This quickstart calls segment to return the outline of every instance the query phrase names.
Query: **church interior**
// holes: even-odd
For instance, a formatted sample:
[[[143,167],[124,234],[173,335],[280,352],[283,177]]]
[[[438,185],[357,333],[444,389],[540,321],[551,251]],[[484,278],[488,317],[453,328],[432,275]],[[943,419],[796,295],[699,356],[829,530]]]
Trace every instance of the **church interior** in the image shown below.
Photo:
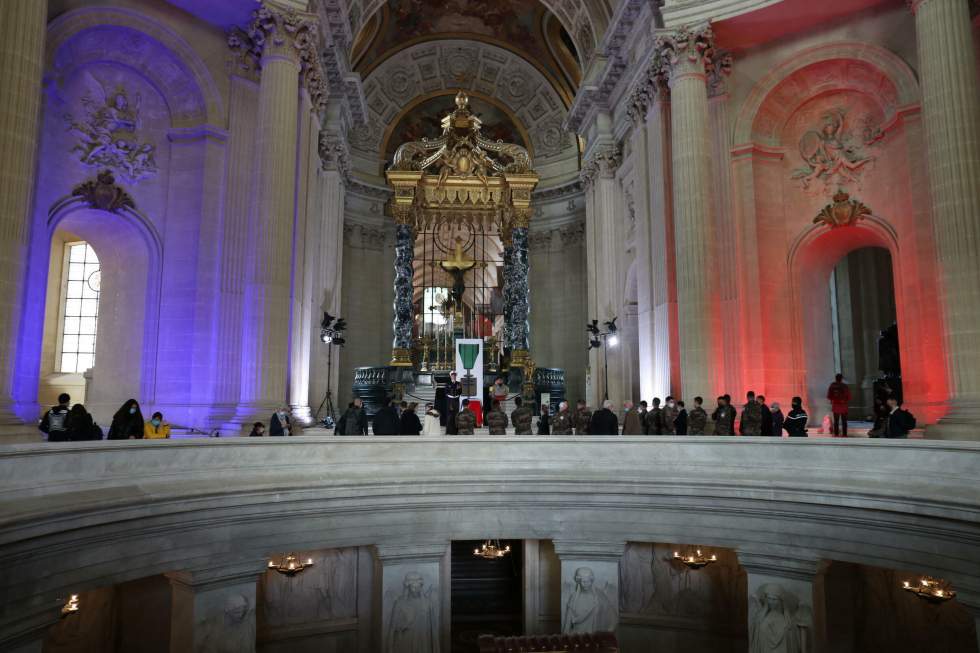
[[[968,0],[0,0],[0,651],[43,653],[478,653],[587,651],[641,653],[980,653],[980,1]]]

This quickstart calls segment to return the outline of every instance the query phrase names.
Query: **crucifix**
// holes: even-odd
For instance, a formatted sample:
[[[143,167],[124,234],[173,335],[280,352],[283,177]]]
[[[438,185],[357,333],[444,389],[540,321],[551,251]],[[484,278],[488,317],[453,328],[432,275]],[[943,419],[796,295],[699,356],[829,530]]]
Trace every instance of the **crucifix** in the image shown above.
[[[462,247],[463,242],[460,237],[456,237],[454,251],[452,257],[446,260],[440,262],[440,266],[452,276],[453,282],[453,286],[451,292],[452,301],[454,302],[457,314],[462,314],[463,296],[465,290],[464,274],[475,266],[475,261],[465,257]]]

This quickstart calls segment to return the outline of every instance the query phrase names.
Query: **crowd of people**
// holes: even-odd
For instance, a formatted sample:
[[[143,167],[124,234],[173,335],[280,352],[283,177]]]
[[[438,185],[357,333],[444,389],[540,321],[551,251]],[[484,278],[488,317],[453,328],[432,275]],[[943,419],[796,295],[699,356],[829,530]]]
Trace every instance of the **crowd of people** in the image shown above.
[[[149,420],[145,419],[138,401],[132,398],[125,401],[114,414],[107,433],[98,425],[82,403],[72,405],[70,394],[63,393],[58,396],[58,404],[53,406],[44,413],[38,425],[39,430],[45,434],[49,442],[98,440],[153,439],[170,439],[172,428],[160,411],[153,412]],[[269,436],[288,436],[293,434],[293,421],[286,406],[280,406],[270,419]],[[255,422],[249,434],[254,437],[267,435],[264,422]]]
[[[766,398],[749,390],[744,404],[737,409],[728,394],[717,397],[715,406],[709,415],[701,396],[694,397],[689,410],[684,401],[671,397],[652,399],[652,403],[625,401],[620,415],[608,399],[595,412],[579,399],[574,410],[564,400],[553,415],[547,404],[542,404],[537,422],[537,435],[734,435],[772,437],[806,437],[809,418],[800,396],[793,397],[789,411],[784,414],[778,402],[767,403]],[[445,424],[445,434],[473,435],[478,423],[477,414],[467,398],[461,398],[462,390],[454,372],[445,387],[447,406],[444,417],[431,403],[426,404],[424,416],[418,416],[418,403],[386,399],[370,424],[362,399],[355,398],[338,421],[334,433],[338,435],[367,435],[370,429],[374,435],[441,435]],[[116,412],[106,435],[82,404],[72,404],[69,394],[60,394],[57,404],[44,413],[38,427],[51,442],[109,439],[165,439],[170,437],[171,427],[158,410],[146,421],[136,399],[128,399]],[[503,407],[509,390],[499,381],[491,389],[491,405],[482,416],[491,435],[504,435],[511,424],[516,435],[531,435],[534,427],[532,406],[518,395],[513,399],[515,407],[508,416]],[[889,394],[876,404],[876,422],[869,433],[870,437],[905,438],[916,425],[915,417],[902,407],[901,399],[896,394]],[[826,392],[833,416],[831,430],[833,437],[847,437],[847,416],[852,394],[839,373]],[[294,435],[293,420],[286,406],[280,406],[270,418],[268,430],[264,422],[254,422],[249,437],[278,437]]]

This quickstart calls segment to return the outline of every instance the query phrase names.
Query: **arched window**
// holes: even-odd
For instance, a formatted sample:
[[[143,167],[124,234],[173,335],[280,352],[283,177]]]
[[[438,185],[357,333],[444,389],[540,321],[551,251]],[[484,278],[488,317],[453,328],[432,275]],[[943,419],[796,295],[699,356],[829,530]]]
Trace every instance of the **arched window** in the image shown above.
[[[62,373],[81,373],[94,366],[101,276],[99,260],[93,248],[85,241],[74,241],[65,243],[64,262],[62,269],[61,325],[59,341],[59,359],[58,370]]]

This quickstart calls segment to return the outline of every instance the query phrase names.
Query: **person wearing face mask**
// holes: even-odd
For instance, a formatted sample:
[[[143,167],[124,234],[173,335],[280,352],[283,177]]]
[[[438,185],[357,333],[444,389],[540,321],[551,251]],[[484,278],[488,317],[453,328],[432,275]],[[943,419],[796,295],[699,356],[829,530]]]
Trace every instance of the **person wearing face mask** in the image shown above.
[[[270,419],[269,435],[274,437],[277,436],[288,436],[292,435],[292,431],[291,419],[285,406],[280,406]]]
[[[144,430],[144,439],[169,439],[171,428],[170,424],[164,421],[162,413],[156,411],[152,416],[150,421],[145,423]]]
[[[679,412],[679,409],[676,404],[674,397],[668,395],[665,400],[665,406],[663,410],[663,433],[668,435],[675,434],[675,425],[674,423]]]
[[[112,421],[107,439],[142,439],[144,435],[144,420],[138,402],[131,398],[126,401],[115,414]]]

